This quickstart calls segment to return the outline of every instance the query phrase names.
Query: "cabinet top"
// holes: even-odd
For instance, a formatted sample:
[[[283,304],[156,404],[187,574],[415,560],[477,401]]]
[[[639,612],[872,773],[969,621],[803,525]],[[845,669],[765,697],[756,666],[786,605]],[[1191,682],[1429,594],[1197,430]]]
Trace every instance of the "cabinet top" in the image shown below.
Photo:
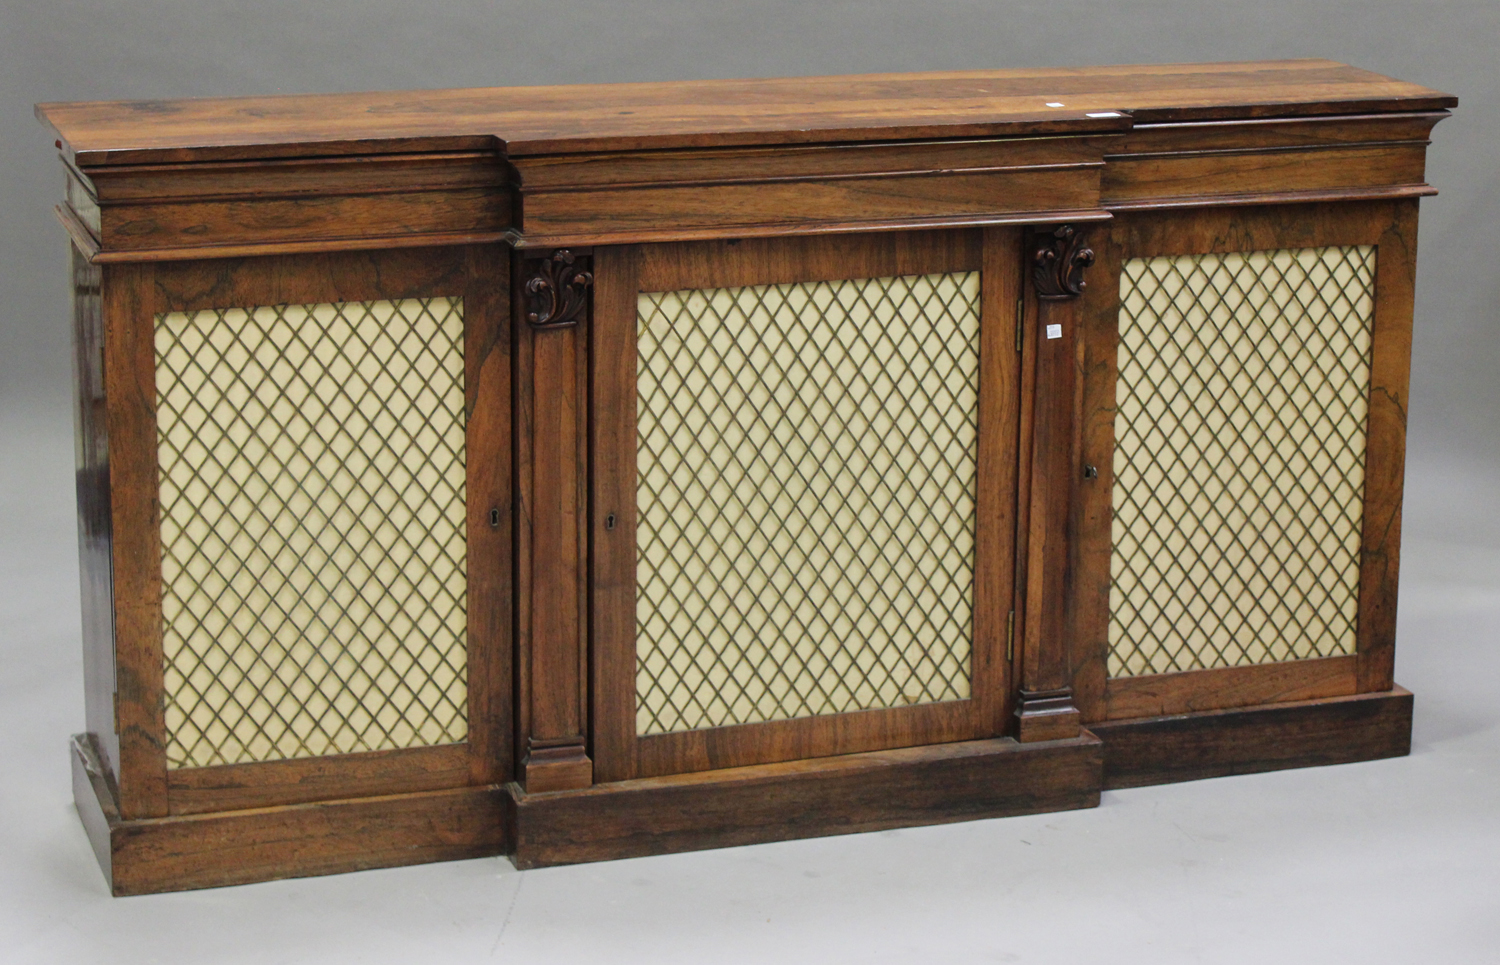
[[[485,150],[525,155],[677,148],[1021,135],[1125,129],[1133,124],[1441,109],[1456,106],[1456,97],[1335,62],[1314,59],[1220,64],[1132,66],[855,75],[833,77],[520,87],[346,94],[38,104],[36,115],[58,133],[62,150],[80,166]]]

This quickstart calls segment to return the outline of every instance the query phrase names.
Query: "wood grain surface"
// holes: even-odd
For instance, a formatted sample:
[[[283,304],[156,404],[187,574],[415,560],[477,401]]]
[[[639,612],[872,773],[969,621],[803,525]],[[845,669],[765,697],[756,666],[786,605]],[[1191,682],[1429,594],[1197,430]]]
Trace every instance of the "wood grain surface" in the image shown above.
[[[92,262],[110,263],[510,241],[515,247],[538,248],[855,232],[1108,220],[1108,211],[1335,199],[1416,197],[1434,192],[1423,180],[1427,135],[1455,101],[1446,95],[1324,60],[1265,63],[925,74],[223,99],[38,105],[38,116],[56,128],[69,178],[63,221]]]
[[[1088,115],[1130,111],[1137,122],[1442,109],[1457,105],[1450,95],[1327,60],[1289,60],[1225,64],[1058,68],[823,77],[172,100],[41,104],[36,112],[64,141],[66,154],[82,167],[113,164],[375,153],[504,149],[511,156],[589,151],[903,139],[1122,129],[1129,119]]]
[[[170,814],[193,814],[460,787],[469,784],[469,748],[465,743],[435,746],[217,766],[168,770],[168,794]]]
[[[1078,455],[1069,524],[1069,573],[1067,583],[1066,624],[1071,660],[1073,698],[1085,724],[1105,717],[1103,709],[1107,660],[1112,532],[1113,451],[1115,440],[1115,397],[1122,255],[1113,222],[1091,228],[1097,262],[1090,272],[1097,281],[1081,295],[1078,313],[1079,337],[1079,392]],[[1084,477],[1085,467],[1092,467],[1093,476]]]
[[[1105,741],[1105,789],[1132,787],[1222,776],[1404,756],[1410,752],[1413,696],[1398,686],[1393,691],[1228,710],[1091,724],[1089,728]]]
[[[1021,661],[1020,692],[1017,708],[1018,734],[1022,741],[1051,740],[1077,735],[1081,717],[1071,698],[1073,670],[1066,601],[1070,576],[1070,525],[1080,473],[1078,445],[1082,392],[1079,364],[1082,342],[1081,323],[1085,317],[1080,298],[1040,299],[1032,283],[1027,303],[1024,341],[1032,345],[1029,362],[1035,366],[1030,426],[1026,512],[1020,519],[1026,557],[1023,607],[1015,632]],[[1039,250],[1051,246],[1051,230],[1043,229],[1027,234],[1021,262],[1028,275]],[[1093,229],[1078,225],[1082,245],[1092,244]],[[1097,284],[1090,270],[1085,272],[1085,290]]]
[[[73,370],[75,446],[75,485],[80,574],[80,592],[86,729],[97,736],[106,768],[116,768],[119,758],[115,702],[116,684],[111,494],[109,466],[108,405],[104,374],[105,338],[101,297],[102,267],[90,264],[83,252],[70,245],[73,319]]]
[[[592,783],[592,765],[585,748],[588,712],[588,502],[588,352],[589,314],[586,310],[575,326],[550,329],[534,328],[525,320],[528,310],[523,281],[539,262],[516,255],[512,260],[512,328],[516,342],[514,379],[516,403],[515,455],[517,495],[518,702],[517,758],[523,782],[530,788],[579,787]]]
[[[493,785],[129,821],[120,816],[116,787],[99,761],[96,743],[90,735],[76,735],[70,749],[75,802],[92,845],[114,896],[146,894],[502,854],[508,849],[502,789]]]
[[[1023,746],[1008,737],[613,783],[579,792],[531,795],[509,784],[508,817],[515,826],[513,862],[523,868],[673,852],[1097,806],[1100,747],[1097,738],[1087,733],[1073,740]]]
[[[154,327],[157,310],[153,265],[120,265],[106,267],[103,274],[104,370],[112,529],[116,711],[120,811],[125,818],[161,817],[167,813],[161,542],[160,538]]]
[[[1105,682],[1102,717],[1109,719],[1141,718],[1346,695],[1357,693],[1357,656],[1349,655],[1256,665],[1156,674],[1111,679]]]

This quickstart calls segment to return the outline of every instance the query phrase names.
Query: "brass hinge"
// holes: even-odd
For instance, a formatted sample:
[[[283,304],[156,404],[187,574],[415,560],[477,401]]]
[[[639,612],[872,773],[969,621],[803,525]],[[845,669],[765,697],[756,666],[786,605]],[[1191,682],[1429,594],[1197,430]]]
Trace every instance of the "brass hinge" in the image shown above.
[[[1009,661],[1013,660],[1014,626],[1015,611],[1013,609],[1008,613],[1005,660]]]
[[[1024,296],[1018,298],[1016,305],[1015,330],[1015,348],[1018,353],[1022,351],[1023,343],[1024,321]]]

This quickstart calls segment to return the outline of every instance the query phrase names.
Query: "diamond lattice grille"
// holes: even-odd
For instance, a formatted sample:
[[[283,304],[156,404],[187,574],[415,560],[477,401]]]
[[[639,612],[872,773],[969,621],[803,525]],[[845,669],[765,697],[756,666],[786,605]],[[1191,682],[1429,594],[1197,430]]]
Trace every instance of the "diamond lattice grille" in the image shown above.
[[[172,768],[259,761],[456,742],[466,737],[465,449],[462,300],[436,298],[215,310],[157,316],[155,331],[162,545],[167,757]]]
[[[1118,363],[1109,674],[1114,677],[1264,663],[1354,653],[1376,254],[1371,245],[1132,259],[1123,266]]]
[[[972,272],[643,294],[638,301],[638,733],[648,734],[967,698],[970,694],[980,277]]]

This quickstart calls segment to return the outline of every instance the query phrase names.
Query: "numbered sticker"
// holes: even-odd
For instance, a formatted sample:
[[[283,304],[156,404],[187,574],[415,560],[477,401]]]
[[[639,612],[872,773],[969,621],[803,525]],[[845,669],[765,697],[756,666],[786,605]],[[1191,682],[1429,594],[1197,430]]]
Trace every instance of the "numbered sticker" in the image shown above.
[[[1050,324],[1046,326],[1046,339],[1057,339],[1062,337],[1062,328],[1061,324]]]

